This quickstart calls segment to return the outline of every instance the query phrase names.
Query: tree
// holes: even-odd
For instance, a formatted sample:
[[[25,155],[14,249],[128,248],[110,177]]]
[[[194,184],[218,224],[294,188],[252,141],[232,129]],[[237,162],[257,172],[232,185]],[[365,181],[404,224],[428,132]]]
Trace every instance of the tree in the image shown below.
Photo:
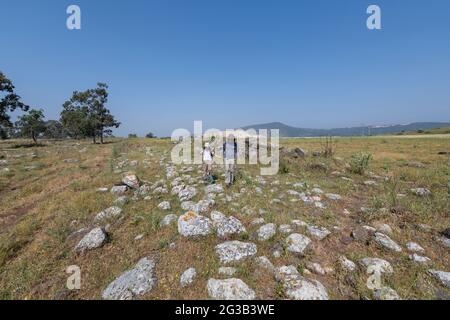
[[[116,128],[120,126],[120,122],[116,121],[114,117],[105,106],[108,101],[108,86],[103,83],[98,83],[96,89],[91,89],[81,92],[75,91],[71,99],[63,104],[63,110],[61,114],[61,123],[73,134],[77,136],[91,137],[96,144],[96,136],[100,137],[100,143],[104,142],[103,138],[107,135],[111,135],[112,131],[110,128],[114,127]]]
[[[67,137],[68,137],[68,132],[60,122],[56,120],[49,120],[45,122],[45,131],[43,136],[48,139],[63,139]]]
[[[22,136],[27,136],[31,137],[35,144],[37,144],[37,137],[46,130],[43,111],[42,109],[37,110],[32,108],[27,114],[20,116],[18,121],[16,122],[16,126],[18,130]]]
[[[146,138],[156,138],[156,137],[152,132],[148,132],[150,133],[146,134]]]
[[[26,111],[30,108],[20,101],[21,97],[14,93],[15,88],[11,81],[0,71],[0,137],[4,138],[7,137],[7,132],[12,126],[8,112],[12,112],[18,108]]]

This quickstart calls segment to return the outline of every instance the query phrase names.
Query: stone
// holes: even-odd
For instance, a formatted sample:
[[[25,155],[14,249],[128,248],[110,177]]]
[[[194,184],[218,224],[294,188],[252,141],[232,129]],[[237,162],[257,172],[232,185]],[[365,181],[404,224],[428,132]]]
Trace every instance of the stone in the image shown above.
[[[364,185],[369,186],[377,186],[378,184],[376,181],[372,180],[367,180],[369,181],[364,181]]]
[[[373,222],[373,227],[378,231],[382,233],[389,234],[387,235],[392,235],[393,233],[393,231],[391,227],[387,224],[379,222],[375,222],[374,224]]]
[[[376,243],[385,248],[396,252],[400,252],[403,250],[402,249],[399,245],[386,235],[378,232],[376,234],[375,232],[375,237],[374,239]]]
[[[195,197],[197,193],[197,189],[194,187],[190,186],[188,187],[187,187],[178,193],[178,195],[180,202],[187,201],[188,201]]]
[[[211,218],[213,226],[216,231],[218,238],[226,238],[232,235],[246,232],[245,228],[239,220],[233,216],[227,217],[223,214],[217,211],[211,212]]]
[[[414,188],[410,191],[415,195],[421,197],[427,197],[431,195],[431,191],[429,189],[423,188]]]
[[[319,275],[325,275],[326,273],[325,271],[319,263],[306,262],[306,268],[312,272]]]
[[[207,290],[209,297],[218,300],[255,300],[256,296],[255,292],[246,285],[242,280],[234,278],[229,279],[220,280],[214,279],[209,279],[207,283]]]
[[[173,214],[168,214],[161,220],[160,225],[162,227],[168,226],[169,225],[173,223],[173,222],[177,220],[177,215]]]
[[[257,237],[259,241],[266,241],[274,237],[276,233],[276,225],[272,223],[268,223],[270,224],[266,224],[260,227],[257,232]]]
[[[412,252],[424,252],[425,250],[418,244],[414,242],[408,242],[406,245],[407,249]]]
[[[284,234],[288,234],[292,232],[293,231],[291,226],[286,224],[282,224],[284,225],[280,225],[278,229],[280,233]]]
[[[197,203],[193,205],[191,210],[196,212],[199,213],[205,213],[211,210],[212,207],[214,206],[215,202],[213,199],[204,199],[202,200],[201,200]]]
[[[323,227],[313,226],[307,226],[307,232],[312,236],[320,240],[322,240],[330,234],[331,232],[327,229]]]
[[[150,257],[144,257],[135,266],[135,267],[125,272],[113,281],[102,293],[102,298],[106,300],[130,300],[150,292],[156,284],[157,280],[155,274],[156,261]]]
[[[391,265],[388,261],[378,258],[364,258],[359,261],[362,265],[368,269],[368,271],[372,270],[377,272],[380,273],[386,273],[391,274],[393,273],[393,269]]]
[[[294,226],[301,227],[307,227],[308,225],[309,224],[305,222],[300,220],[292,220],[291,222]]]
[[[317,194],[322,194],[324,193],[322,189],[318,188],[313,188],[311,191],[312,193]]]
[[[182,204],[180,205],[183,210],[188,211],[195,211],[192,209],[195,209],[195,203],[192,201],[185,201],[180,203]]]
[[[138,189],[140,185],[139,179],[138,179],[136,175],[132,174],[128,174],[123,177],[122,182],[125,185],[131,188],[132,189]]]
[[[439,242],[444,246],[448,248],[450,248],[450,239],[445,237],[438,237],[437,240]]]
[[[101,247],[107,240],[107,234],[102,228],[98,227],[93,229],[82,238],[75,248],[75,252],[83,253],[88,250],[90,250]]]
[[[223,186],[220,184],[212,184],[205,187],[205,193],[223,193],[224,191]]]
[[[259,267],[269,270],[270,272],[274,272],[275,268],[274,266],[269,259],[265,256],[261,256],[256,258],[255,257],[255,261]]]
[[[427,257],[418,255],[419,254],[413,253],[415,254],[409,255],[409,258],[413,261],[421,264],[425,264],[431,261],[432,260]]]
[[[329,200],[338,201],[336,200],[340,200],[343,198],[340,195],[331,193],[326,193],[325,195]]]
[[[344,256],[340,256],[339,258],[339,262],[343,269],[349,271],[349,272],[353,272],[355,271],[357,267],[355,263]]]
[[[118,206],[122,206],[127,204],[129,201],[128,197],[126,196],[121,196],[119,197],[115,200],[114,200],[113,204]]]
[[[100,193],[105,193],[109,191],[109,189],[105,187],[100,187],[102,188],[97,188],[96,191]]]
[[[126,185],[121,185],[119,186],[113,186],[110,191],[113,194],[118,195],[122,195],[127,192],[128,188]]]
[[[190,211],[179,217],[178,222],[178,232],[182,235],[186,237],[193,237],[206,236],[212,232],[212,224],[210,219],[206,217],[200,215],[192,211]]]
[[[293,266],[283,266],[276,269],[275,277],[283,286],[284,291],[285,295],[288,299],[297,300],[329,300],[326,288],[318,281],[314,280],[309,280],[300,275],[296,268]]]
[[[229,241],[220,244],[215,247],[215,250],[218,256],[219,256],[220,262],[225,264],[233,262],[238,262],[250,257],[254,256],[257,252],[257,248],[255,244],[238,241]]]
[[[190,268],[183,272],[183,273],[180,278],[180,285],[183,287],[185,287],[193,283],[197,275],[196,269],[194,268]]]
[[[170,210],[171,208],[170,202],[168,201],[164,201],[158,204],[158,208],[162,210]]]
[[[220,267],[218,271],[220,275],[225,276],[231,277],[232,276],[237,272],[237,269],[233,267]]]
[[[138,235],[133,239],[136,241],[138,241],[144,238],[144,234],[140,234]]]
[[[264,224],[265,221],[264,218],[256,218],[252,220],[250,224],[253,226],[257,225]]]
[[[98,222],[109,219],[118,218],[122,213],[122,209],[116,206],[112,206],[98,213],[95,217],[95,222]]]
[[[307,249],[309,249],[311,242],[309,238],[305,236],[300,234],[294,233],[287,237],[286,241],[287,249],[290,252],[298,254],[303,255]]]
[[[376,300],[401,300],[400,296],[398,295],[396,291],[391,288],[387,287],[383,287],[374,291],[374,296]]]
[[[431,274],[442,284],[448,288],[450,288],[450,272],[446,272],[437,270],[434,270],[430,269],[429,272]]]

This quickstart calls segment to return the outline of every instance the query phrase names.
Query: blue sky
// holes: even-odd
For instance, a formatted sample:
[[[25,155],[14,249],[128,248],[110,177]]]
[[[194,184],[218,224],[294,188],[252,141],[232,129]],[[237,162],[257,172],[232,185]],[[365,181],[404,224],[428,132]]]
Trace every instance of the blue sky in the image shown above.
[[[192,130],[194,120],[203,120],[206,128],[230,128],[266,122],[279,121],[293,126],[317,128],[404,123],[419,121],[450,121],[450,0],[398,0],[394,1],[334,0],[136,0],[125,1],[89,0],[84,1],[46,0],[0,0],[0,68],[14,83],[25,103],[44,109],[48,118],[58,118],[62,104],[74,90],[85,90],[100,81],[110,84],[110,109],[123,124],[115,133],[122,136],[132,132],[142,135],[149,131],[162,135],[170,135],[173,129],[182,127]],[[72,31],[66,29],[66,7],[71,4],[80,5],[82,13],[82,30]],[[371,31],[366,28],[366,10],[369,4],[378,4],[382,11],[382,30]]]

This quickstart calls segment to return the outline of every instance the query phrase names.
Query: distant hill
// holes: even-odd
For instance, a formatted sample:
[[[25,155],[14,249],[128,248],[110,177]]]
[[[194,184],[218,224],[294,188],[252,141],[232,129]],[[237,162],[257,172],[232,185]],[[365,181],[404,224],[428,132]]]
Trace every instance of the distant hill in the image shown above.
[[[279,129],[280,135],[282,137],[309,137],[332,136],[362,136],[373,135],[396,134],[404,132],[416,132],[419,130],[426,130],[446,127],[450,126],[450,122],[420,122],[403,125],[377,126],[372,126],[350,127],[344,128],[322,129],[299,128],[286,125],[279,122],[271,122],[273,123],[259,124],[240,128],[246,130],[252,128],[256,130],[263,129]]]

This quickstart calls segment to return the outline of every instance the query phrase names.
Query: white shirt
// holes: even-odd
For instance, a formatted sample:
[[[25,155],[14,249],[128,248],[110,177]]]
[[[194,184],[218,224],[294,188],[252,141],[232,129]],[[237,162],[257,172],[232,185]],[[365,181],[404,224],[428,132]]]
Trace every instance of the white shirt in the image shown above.
[[[212,154],[210,149],[209,148],[205,148],[203,152],[203,161],[212,161]]]

